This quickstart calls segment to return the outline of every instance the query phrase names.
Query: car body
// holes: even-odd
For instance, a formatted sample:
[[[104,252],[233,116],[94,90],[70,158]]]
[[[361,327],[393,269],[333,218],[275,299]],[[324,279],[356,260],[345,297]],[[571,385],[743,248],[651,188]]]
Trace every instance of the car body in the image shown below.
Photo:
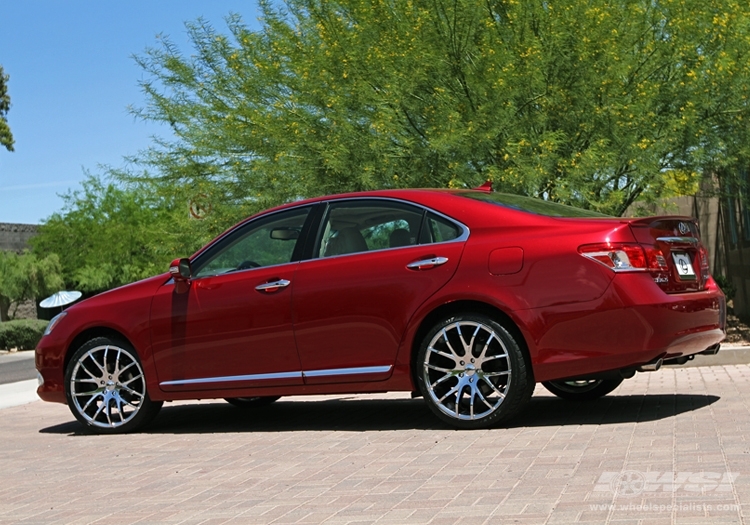
[[[725,297],[708,272],[708,260],[695,220],[688,217],[612,218],[540,200],[479,190],[379,190],[317,198],[288,204],[253,216],[233,227],[191,257],[174,261],[169,272],[98,295],[76,304],[52,321],[35,352],[40,379],[39,395],[43,400],[68,403],[75,417],[99,433],[134,430],[154,416],[163,401],[221,397],[243,406],[266,404],[284,395],[403,391],[424,395],[429,407],[445,422],[461,428],[487,427],[518,413],[539,381],[562,398],[598,398],[638,371],[655,370],[664,362],[681,363],[702,352],[715,352],[725,335]]]

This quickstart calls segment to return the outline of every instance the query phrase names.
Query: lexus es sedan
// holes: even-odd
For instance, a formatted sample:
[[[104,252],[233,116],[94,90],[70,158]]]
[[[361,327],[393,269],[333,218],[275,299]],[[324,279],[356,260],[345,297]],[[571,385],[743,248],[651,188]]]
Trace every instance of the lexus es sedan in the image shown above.
[[[51,321],[35,352],[40,379],[38,394],[45,401],[67,403],[76,419],[97,433],[131,432],[152,420],[166,400],[221,398],[240,407],[265,406],[286,395],[402,391],[423,397],[430,410],[446,424],[465,429],[490,427],[521,411],[538,381],[558,397],[580,401],[604,396],[637,372],[655,371],[664,363],[683,364],[699,353],[716,353],[725,334],[725,297],[709,273],[708,257],[695,220],[688,217],[615,218],[535,199],[496,193],[485,187],[475,190],[387,190],[329,196],[292,203],[260,213],[234,226],[192,256],[173,261],[168,272],[96,296],[70,307]]]

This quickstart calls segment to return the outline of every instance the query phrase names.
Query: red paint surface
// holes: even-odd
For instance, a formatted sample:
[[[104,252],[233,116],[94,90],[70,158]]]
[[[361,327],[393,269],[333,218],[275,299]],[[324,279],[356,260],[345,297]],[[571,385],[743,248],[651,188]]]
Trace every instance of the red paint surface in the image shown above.
[[[430,244],[303,261],[192,280],[180,293],[166,273],[95,297],[74,305],[52,333],[42,339],[37,348],[37,366],[46,381],[38,393],[43,400],[64,402],[63,378],[66,359],[93,333],[117,334],[134,346],[143,363],[151,398],[157,400],[223,397],[413,390],[412,374],[413,358],[424,321],[434,311],[460,304],[495,312],[498,318],[515,325],[523,339],[536,381],[564,378],[643,364],[660,356],[671,357],[699,353],[725,337],[720,314],[725,298],[710,277],[680,283],[675,274],[669,251],[657,238],[674,235],[674,225],[689,219],[568,219],[544,217],[456,196],[447,191],[401,190],[318,198],[311,202],[364,196],[390,198],[412,202],[455,219],[469,228],[468,241]],[[578,253],[578,246],[605,242],[640,243],[663,248],[671,272],[669,285],[658,286],[649,272],[617,273]],[[375,366],[389,367],[387,372],[302,379],[296,378],[186,386],[160,386],[164,381]],[[406,269],[408,263],[435,256],[448,258],[447,264],[420,271]],[[258,292],[254,286],[281,278],[291,281],[291,285],[272,293]],[[698,248],[687,249],[699,274]]]

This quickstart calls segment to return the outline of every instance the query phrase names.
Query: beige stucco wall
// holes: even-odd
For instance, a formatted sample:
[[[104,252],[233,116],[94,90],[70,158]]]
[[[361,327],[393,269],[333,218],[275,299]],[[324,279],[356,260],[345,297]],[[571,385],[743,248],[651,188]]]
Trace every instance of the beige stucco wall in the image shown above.
[[[0,250],[13,251],[20,251],[29,248],[28,241],[32,237],[37,233],[37,225],[23,224],[0,223]]]

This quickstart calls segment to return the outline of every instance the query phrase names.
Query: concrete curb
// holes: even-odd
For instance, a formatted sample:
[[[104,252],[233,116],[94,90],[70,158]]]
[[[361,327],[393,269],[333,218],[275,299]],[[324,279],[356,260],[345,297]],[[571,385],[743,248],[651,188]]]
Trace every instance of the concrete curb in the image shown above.
[[[36,393],[38,385],[37,380],[34,379],[1,385],[0,386],[0,409],[26,404],[40,399]]]
[[[720,351],[714,355],[696,355],[694,359],[683,365],[673,365],[675,366],[690,367],[713,366],[744,364],[750,364],[750,346],[746,345],[726,345],[722,344]]]
[[[0,351],[0,363],[21,360],[34,359],[35,355],[35,351],[18,351],[14,352],[6,351]]]

